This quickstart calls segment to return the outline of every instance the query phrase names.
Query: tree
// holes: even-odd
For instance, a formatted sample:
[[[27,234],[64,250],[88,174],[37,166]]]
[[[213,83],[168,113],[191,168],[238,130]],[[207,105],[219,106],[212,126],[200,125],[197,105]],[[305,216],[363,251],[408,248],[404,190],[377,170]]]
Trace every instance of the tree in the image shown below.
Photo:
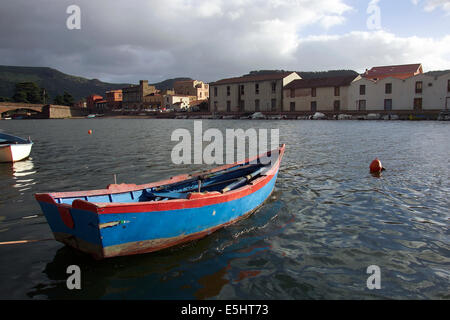
[[[55,96],[53,100],[53,104],[58,105],[64,105],[64,100],[62,96],[60,95],[56,95],[58,96]]]
[[[45,96],[49,96],[45,93],[45,89],[40,88],[36,83],[32,82],[24,82],[15,84],[15,92],[12,98],[14,102],[18,102],[38,104],[43,103]]]
[[[63,105],[70,106],[74,104],[74,99],[72,95],[65,91],[63,95],[58,95],[54,97],[53,103],[57,105]]]
[[[65,91],[63,96],[64,104],[65,105],[66,105],[70,106],[74,104],[74,99],[72,95]]]

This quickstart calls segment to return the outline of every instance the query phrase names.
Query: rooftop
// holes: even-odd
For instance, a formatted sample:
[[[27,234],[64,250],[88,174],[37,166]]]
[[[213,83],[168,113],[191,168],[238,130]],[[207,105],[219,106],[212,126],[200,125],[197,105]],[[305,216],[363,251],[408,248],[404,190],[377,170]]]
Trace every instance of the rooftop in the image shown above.
[[[413,74],[418,73],[422,73],[422,65],[420,64],[406,64],[408,65],[403,65],[383,66],[373,67],[373,68],[365,72],[363,76],[368,77],[375,77],[385,75],[406,74],[411,73]]]
[[[343,76],[341,77],[332,77],[322,78],[304,79],[300,79],[294,80],[285,86],[285,89],[314,88],[323,87],[332,87],[349,86],[353,80],[357,79],[357,76]]]
[[[234,83],[255,82],[262,81],[279,80],[283,79],[293,73],[294,72],[280,72],[278,73],[267,74],[257,75],[248,75],[240,77],[230,78],[219,80],[210,84],[211,85],[231,84]]]

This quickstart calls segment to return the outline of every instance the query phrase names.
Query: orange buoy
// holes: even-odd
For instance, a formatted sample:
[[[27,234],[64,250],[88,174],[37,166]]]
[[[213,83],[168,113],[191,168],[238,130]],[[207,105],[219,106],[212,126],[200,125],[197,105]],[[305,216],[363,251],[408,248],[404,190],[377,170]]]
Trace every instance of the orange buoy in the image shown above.
[[[92,130],[88,130],[88,134],[92,135],[90,134],[92,134]]]
[[[377,157],[375,160],[374,159],[370,165],[370,172],[375,173],[379,173],[384,170],[383,166],[382,166],[381,162]]]

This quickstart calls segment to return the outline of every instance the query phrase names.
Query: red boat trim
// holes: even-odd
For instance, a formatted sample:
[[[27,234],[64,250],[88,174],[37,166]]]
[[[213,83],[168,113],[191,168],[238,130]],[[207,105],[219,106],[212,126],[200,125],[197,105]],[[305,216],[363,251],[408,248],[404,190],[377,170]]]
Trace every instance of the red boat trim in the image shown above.
[[[285,150],[285,144],[278,149],[279,155],[277,161],[265,175],[257,179],[248,185],[232,191],[223,194],[214,192],[197,195],[192,199],[184,199],[153,202],[123,203],[93,203],[83,200],[74,200],[72,204],[73,208],[92,212],[100,214],[111,214],[118,213],[164,211],[200,207],[232,201],[246,196],[257,191],[266,185],[274,176],[278,170]],[[190,175],[181,175],[170,178],[170,179],[143,185],[116,185],[110,186],[105,190],[96,190],[81,192],[71,192],[44,194],[36,194],[35,196],[38,201],[61,206],[55,202],[54,198],[90,196],[115,193],[120,192],[130,192],[185,180],[199,175],[211,173],[229,168],[258,158],[266,154],[258,156],[235,163],[226,165],[207,171]]]

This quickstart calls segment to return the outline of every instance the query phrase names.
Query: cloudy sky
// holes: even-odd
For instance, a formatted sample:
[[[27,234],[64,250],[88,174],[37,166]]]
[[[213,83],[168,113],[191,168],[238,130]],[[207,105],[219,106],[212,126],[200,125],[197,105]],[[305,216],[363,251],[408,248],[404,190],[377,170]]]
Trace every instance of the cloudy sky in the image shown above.
[[[425,71],[450,69],[450,0],[203,0],[1,0],[0,15],[0,65],[48,66],[69,74],[111,82],[126,82],[137,83],[140,78],[155,82],[174,77],[185,76],[209,82],[228,77],[237,76],[259,69],[278,69],[304,71],[317,71],[333,69],[351,69],[361,72],[373,66],[394,64],[423,63]],[[76,4],[81,10],[81,29],[69,30],[67,8]]]

